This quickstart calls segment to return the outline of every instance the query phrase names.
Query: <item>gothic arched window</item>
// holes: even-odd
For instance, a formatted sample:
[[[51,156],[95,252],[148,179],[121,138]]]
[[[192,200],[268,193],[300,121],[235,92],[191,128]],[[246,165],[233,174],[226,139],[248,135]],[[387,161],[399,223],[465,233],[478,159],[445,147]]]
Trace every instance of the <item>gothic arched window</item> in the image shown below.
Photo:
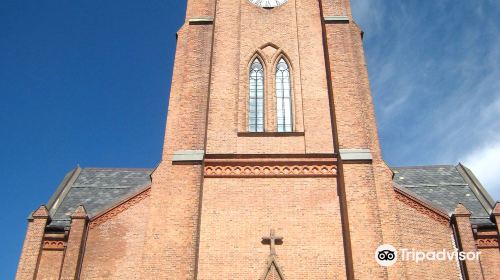
[[[263,66],[261,62],[258,58],[255,58],[251,65],[249,73],[249,101],[248,118],[249,116],[248,124],[248,128],[249,132],[264,132],[264,73]]]
[[[285,59],[281,58],[277,64],[276,75],[276,89],[277,111],[277,126],[278,132],[292,132],[293,128],[292,123],[292,113],[291,90],[291,85],[290,72],[289,67]]]

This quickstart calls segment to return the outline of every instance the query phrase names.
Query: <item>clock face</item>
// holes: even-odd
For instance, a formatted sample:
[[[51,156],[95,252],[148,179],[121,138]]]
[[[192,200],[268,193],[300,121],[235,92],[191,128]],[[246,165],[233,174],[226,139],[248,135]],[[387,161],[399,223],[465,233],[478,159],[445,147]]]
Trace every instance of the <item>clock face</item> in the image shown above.
[[[255,5],[266,8],[270,8],[277,7],[281,5],[286,3],[289,0],[248,0]]]

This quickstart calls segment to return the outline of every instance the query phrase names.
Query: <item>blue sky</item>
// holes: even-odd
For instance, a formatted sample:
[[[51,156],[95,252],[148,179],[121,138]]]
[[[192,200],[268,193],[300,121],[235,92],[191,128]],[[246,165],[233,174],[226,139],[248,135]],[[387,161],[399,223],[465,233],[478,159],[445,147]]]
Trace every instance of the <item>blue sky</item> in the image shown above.
[[[463,163],[472,169],[496,200],[500,199],[500,0],[479,0],[475,1],[457,0],[423,1],[413,0],[397,1],[375,0],[352,0],[354,14],[357,22],[365,32],[365,46],[381,141],[385,159],[392,166]]]
[[[0,256],[0,279],[13,279],[26,227],[26,218],[29,212],[48,200],[66,172],[79,164],[84,167],[153,167],[160,161],[172,65],[175,48],[175,33],[183,22],[185,1],[150,0],[146,1],[123,0],[118,2],[105,0],[70,1],[0,0],[0,121],[2,136],[0,140],[0,168],[3,201],[0,205],[1,238],[5,241]],[[354,15],[365,32],[365,45],[384,155],[389,165],[455,164],[462,161],[472,168],[496,199],[500,199],[500,55],[500,2],[493,0],[468,1],[464,0],[416,1],[353,0]]]

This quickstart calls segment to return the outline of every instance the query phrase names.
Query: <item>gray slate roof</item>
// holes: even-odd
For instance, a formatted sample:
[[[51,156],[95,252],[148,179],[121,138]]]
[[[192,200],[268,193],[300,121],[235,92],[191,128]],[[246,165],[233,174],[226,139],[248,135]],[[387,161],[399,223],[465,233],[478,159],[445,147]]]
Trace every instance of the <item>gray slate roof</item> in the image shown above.
[[[494,202],[470,171],[462,164],[457,166],[434,166],[406,167],[392,168],[394,175],[394,182],[408,190],[415,195],[424,199],[445,210],[449,213],[453,213],[458,203],[462,203],[472,214],[471,218],[473,224],[491,224],[489,217]]]
[[[62,227],[70,225],[70,216],[79,205],[84,205],[90,217],[94,216],[108,209],[109,207],[130,196],[151,184],[151,176],[152,169],[104,169],[86,168],[82,169],[78,167],[67,174],[56,192],[49,202],[48,205],[52,220],[49,227]]]
[[[81,168],[77,167],[66,175],[61,184],[47,205],[52,219],[48,227],[65,227],[70,225],[70,216],[79,205],[84,205],[90,217],[94,216],[108,209],[120,201],[138,192],[151,184],[151,177],[152,169],[129,169]],[[394,182],[417,196],[426,200],[449,213],[453,212],[458,203],[461,203],[472,212],[472,223],[477,224],[491,225],[489,214],[494,204],[493,200],[484,189],[469,169],[461,164],[457,166],[436,166],[404,167],[392,168],[394,175]]]

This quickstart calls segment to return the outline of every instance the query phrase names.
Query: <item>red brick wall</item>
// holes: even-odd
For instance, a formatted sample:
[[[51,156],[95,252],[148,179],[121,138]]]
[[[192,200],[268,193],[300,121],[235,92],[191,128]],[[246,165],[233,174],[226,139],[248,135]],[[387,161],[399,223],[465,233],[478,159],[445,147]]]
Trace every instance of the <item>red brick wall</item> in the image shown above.
[[[485,280],[496,280],[500,279],[500,252],[499,248],[484,248],[479,250],[481,253],[480,260],[481,258],[481,268],[482,268]]]
[[[38,270],[36,280],[55,280],[59,279],[64,252],[63,250],[43,250],[42,252]]]
[[[477,250],[476,242],[473,233],[472,226],[470,220],[471,213],[460,204],[455,211],[455,220],[456,230],[458,234],[458,240],[460,240],[461,250],[465,252],[476,252]],[[466,273],[470,279],[483,279],[483,273],[481,267],[480,262],[476,260],[467,260],[464,261]],[[457,209],[458,210],[464,213],[457,213]],[[463,210],[460,210],[460,205]]]
[[[485,249],[484,248],[480,249],[481,254],[481,265],[484,273],[485,279],[500,279],[500,248],[491,248]],[[500,202],[497,202],[494,207],[493,211],[493,220],[496,224],[497,231],[496,233],[497,237],[497,241],[500,247]]]
[[[48,216],[48,212],[45,206],[43,206],[33,213],[33,219],[29,221],[26,235],[23,246],[16,276],[16,280],[31,280],[36,277],[36,272],[38,267],[39,259],[41,253],[42,243]]]
[[[261,237],[268,236],[271,228],[276,229],[276,234],[284,237],[283,244],[276,246],[279,264],[286,279],[345,279],[345,272],[339,209],[339,203],[336,191],[336,180],[332,178],[262,178],[251,179],[207,178],[204,187],[200,237],[201,241],[198,279],[258,279],[264,273],[270,250],[270,246],[261,244]]]
[[[345,164],[344,169],[348,211],[349,212],[350,232],[353,255],[353,260],[355,276],[362,279],[370,275],[374,278],[381,279],[387,276],[383,268],[378,265],[373,257],[377,247],[384,243],[382,236],[381,225],[378,210],[376,190],[374,187],[374,181],[372,167],[368,164]]]
[[[332,153],[334,149],[330,116],[328,89],[319,2],[311,0],[291,0],[280,8],[269,10],[258,8],[245,1],[227,1],[218,1],[215,19],[212,58],[211,53],[210,27],[184,26],[179,35],[178,53],[175,68],[163,162],[153,176],[153,220],[149,226],[147,256],[144,261],[145,268],[160,275],[167,274],[182,277],[193,277],[190,268],[194,266],[193,251],[181,253],[183,248],[170,248],[171,256],[164,253],[169,244],[177,242],[186,246],[195,245],[198,200],[201,171],[195,166],[172,166],[169,161],[172,152],[181,149],[204,149],[204,132],[202,128],[206,96],[210,91],[206,150],[208,154],[287,154]],[[361,173],[354,170],[345,176],[352,179],[347,203],[352,211],[352,220],[356,220],[361,213],[367,222],[361,227],[353,226],[348,229],[355,235],[357,244],[364,244],[357,258],[358,277],[369,277],[375,274],[386,275],[385,271],[372,261],[365,265],[364,254],[368,252],[372,253],[383,239],[395,244],[397,220],[392,208],[393,198],[391,175],[381,158],[366,70],[364,63],[359,29],[351,24],[341,27],[343,34],[332,42],[345,44],[339,46],[344,55],[330,57],[331,61],[345,61],[345,65],[334,71],[335,81],[334,93],[346,98],[336,107],[340,113],[339,125],[343,127],[339,135],[342,148],[371,148],[375,158],[374,165],[359,166]],[[250,60],[257,50],[269,43],[279,49],[273,56],[269,49],[262,51],[267,75],[272,74],[275,60],[280,52],[285,53],[292,68],[295,117],[295,126],[298,131],[304,130],[305,136],[281,137],[241,137],[238,133],[246,130],[247,71]],[[213,10],[206,8],[206,1],[190,2],[188,16],[210,16]],[[273,131],[273,104],[266,104],[268,131]],[[176,271],[165,264],[173,257],[183,255]],[[362,203],[371,203],[371,212],[355,212]],[[273,84],[268,75],[266,86],[267,95],[273,95]],[[169,208],[165,201],[177,201],[183,210]],[[177,233],[168,225],[185,225]],[[217,247],[210,241],[202,241],[201,246]],[[209,78],[202,73],[211,73],[209,86],[202,83]],[[348,2],[340,2],[345,10],[350,14]],[[341,228],[340,218],[334,221],[334,227]],[[201,224],[202,235],[205,226]],[[274,99],[267,98],[268,103]],[[178,258],[171,261],[179,262]]]
[[[331,79],[332,106],[335,116],[336,135],[340,149],[370,149],[373,157],[373,163],[366,162],[362,164],[344,164],[344,169],[346,196],[346,203],[349,214],[349,227],[352,237],[354,272],[354,277],[371,277],[375,274],[379,277],[387,277],[391,279],[405,278],[403,267],[396,266],[389,270],[382,269],[373,261],[365,262],[362,256],[369,252],[372,254],[381,241],[397,246],[400,242],[400,238],[397,233],[398,224],[397,213],[393,206],[395,200],[392,183],[392,173],[383,160],[381,154],[373,104],[368,77],[360,29],[352,20],[348,1],[322,1],[323,16],[336,16],[343,15],[349,17],[349,22],[326,23],[324,29],[324,43],[326,47],[328,68]],[[365,238],[366,226],[371,225],[373,229]],[[361,212],[366,221],[363,225],[358,219]],[[361,204],[370,204],[368,209]],[[341,7],[332,5],[337,2]]]
[[[81,217],[76,219],[72,216],[71,228],[69,234],[63,263],[61,273],[61,280],[70,280],[75,279],[80,271],[81,258],[83,250],[85,236],[87,231],[87,217],[86,213]]]
[[[207,154],[285,154],[308,153],[333,153],[333,145],[324,58],[322,43],[321,22],[317,1],[309,0],[292,0],[278,8],[269,10],[257,7],[246,1],[235,1],[227,0],[218,2],[214,34],[213,57],[208,125]],[[247,132],[247,120],[246,105],[248,101],[248,67],[254,55],[262,48],[267,50],[260,53],[264,63],[266,79],[265,87],[266,91],[266,132],[276,132],[276,108],[274,96],[274,79],[276,61],[283,53],[288,59],[292,74],[292,89],[294,108],[294,126],[296,131],[305,132],[305,136],[285,137],[239,137],[238,132]],[[265,48],[269,43],[276,47]]]
[[[401,223],[399,233],[402,239],[402,248],[413,249],[426,252],[431,251],[440,251],[444,249],[450,252],[454,250],[454,241],[453,232],[447,220],[428,210],[400,194],[398,194],[397,206]],[[419,263],[411,262],[406,262],[405,265],[408,279],[459,279],[461,274],[458,262],[454,261],[424,261]]]
[[[101,222],[97,225],[90,224],[82,266],[81,279],[137,279],[141,268],[140,264],[143,251],[145,232],[149,215],[149,210],[150,198],[145,199],[121,212]],[[123,207],[128,207],[126,202]]]
[[[201,185],[202,165],[172,165],[172,156],[176,151],[185,150],[205,150],[206,115],[208,100],[211,49],[212,41],[212,24],[196,25],[189,24],[188,19],[202,17],[213,17],[213,12],[215,1],[210,0],[202,1],[189,1],[186,22],[179,32],[173,78],[169,104],[169,108],[162,162],[152,175],[153,181],[151,193],[151,219],[145,228],[146,234],[144,255],[141,262],[142,270],[140,277],[144,279],[194,279],[196,262],[199,197]]]

